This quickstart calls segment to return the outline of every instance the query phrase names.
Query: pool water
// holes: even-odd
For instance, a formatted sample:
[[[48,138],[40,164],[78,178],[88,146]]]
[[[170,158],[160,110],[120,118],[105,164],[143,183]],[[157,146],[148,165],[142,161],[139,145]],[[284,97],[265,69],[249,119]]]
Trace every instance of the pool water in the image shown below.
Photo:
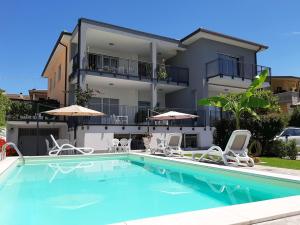
[[[108,224],[142,218],[231,205],[258,201],[300,194],[300,184],[298,183],[247,175],[210,168],[198,167],[134,156],[116,156],[112,157],[101,157],[88,159],[56,160],[28,160],[25,166],[14,167],[0,177],[0,224],[11,225],[94,225]]]

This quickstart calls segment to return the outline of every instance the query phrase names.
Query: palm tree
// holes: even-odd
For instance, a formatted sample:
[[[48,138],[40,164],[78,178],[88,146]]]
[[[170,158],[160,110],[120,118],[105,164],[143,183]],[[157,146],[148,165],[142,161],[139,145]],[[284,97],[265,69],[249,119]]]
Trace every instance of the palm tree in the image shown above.
[[[256,90],[261,88],[269,74],[267,68],[259,74],[246,91],[242,93],[236,94],[221,94],[218,96],[211,97],[198,100],[198,104],[201,106],[211,106],[218,107],[223,109],[223,111],[227,111],[232,112],[235,118],[236,124],[236,129],[240,129],[240,118],[243,113],[248,113],[253,116],[254,116],[259,120],[259,116],[256,114],[255,110],[261,108],[269,108],[270,104],[267,100],[262,98],[255,95]]]

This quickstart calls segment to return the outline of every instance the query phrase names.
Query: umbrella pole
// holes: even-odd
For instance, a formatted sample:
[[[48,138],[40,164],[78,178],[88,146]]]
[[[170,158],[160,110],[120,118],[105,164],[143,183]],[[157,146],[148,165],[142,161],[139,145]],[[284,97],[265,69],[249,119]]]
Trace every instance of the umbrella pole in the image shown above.
[[[37,127],[36,132],[36,152],[38,156],[39,154],[39,134],[40,136],[39,131],[39,127],[40,129],[39,124],[39,103],[37,103],[36,108],[37,106],[36,111],[36,123]]]
[[[147,131],[148,137],[150,135],[150,131],[149,124],[150,120],[149,122],[150,113],[150,109],[148,109],[147,112],[148,116],[147,114]]]
[[[77,117],[75,117],[74,126],[74,146],[77,147],[77,129],[78,123],[77,125],[78,120],[77,122]]]

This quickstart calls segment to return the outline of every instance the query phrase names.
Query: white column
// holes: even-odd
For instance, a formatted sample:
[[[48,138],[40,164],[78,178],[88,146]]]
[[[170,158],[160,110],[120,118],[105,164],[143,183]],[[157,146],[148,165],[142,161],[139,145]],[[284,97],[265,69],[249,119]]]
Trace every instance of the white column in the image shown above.
[[[80,49],[80,68],[83,69],[86,67],[87,63],[87,51],[86,53],[87,45],[86,35],[87,33],[87,27],[85,23],[82,23],[81,26]],[[85,89],[85,74],[81,73],[80,80],[80,87],[83,89]]]
[[[152,42],[151,45],[151,50],[152,68],[152,79],[153,81],[151,85],[151,94],[152,98],[151,105],[152,108],[156,107],[157,103],[157,83],[156,76],[157,58],[157,47],[155,42]]]

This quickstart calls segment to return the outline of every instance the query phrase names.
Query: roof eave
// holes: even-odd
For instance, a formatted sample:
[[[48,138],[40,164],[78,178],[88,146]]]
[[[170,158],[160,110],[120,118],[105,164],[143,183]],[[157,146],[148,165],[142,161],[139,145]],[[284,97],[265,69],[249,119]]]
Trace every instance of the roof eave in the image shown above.
[[[72,33],[64,31],[62,31],[59,36],[55,44],[53,49],[52,50],[50,55],[44,68],[41,74],[42,77],[44,77],[44,74],[51,60],[51,59],[55,52],[57,47],[58,47],[59,44],[64,35],[68,35],[71,36],[72,34]]]
[[[179,47],[184,47],[184,45],[179,40],[172,38],[154,34],[137,30],[129,28],[119,26],[106,23],[98,21],[85,18],[81,18],[79,19],[82,23],[83,22],[90,24],[107,28],[116,30],[133,34],[146,37],[160,40],[174,43],[179,45]]]
[[[247,44],[255,46],[257,46],[257,52],[260,51],[268,49],[268,46],[261,44],[246,40],[238,38],[228,35],[212,31],[202,28],[198,28],[198,29],[188,35],[180,40],[183,43],[192,37],[200,32],[206,33],[212,35],[218,36],[224,38],[230,39],[235,41]]]

